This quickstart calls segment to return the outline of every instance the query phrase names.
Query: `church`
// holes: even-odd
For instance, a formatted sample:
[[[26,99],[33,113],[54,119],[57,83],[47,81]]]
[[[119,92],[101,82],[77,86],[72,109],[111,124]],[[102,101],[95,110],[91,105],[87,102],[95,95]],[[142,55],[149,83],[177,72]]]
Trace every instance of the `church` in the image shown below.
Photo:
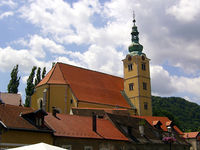
[[[122,78],[115,76],[71,65],[58,62],[54,66],[37,86],[36,85],[35,91],[31,98],[31,107],[36,110],[40,108],[48,112],[52,112],[54,107],[61,113],[68,114],[72,114],[72,108],[85,108],[118,109],[122,109],[127,110],[130,114],[134,115],[145,116],[152,116],[151,90],[149,62],[150,60],[143,52],[143,46],[139,42],[139,34],[134,18],[133,25],[131,34],[132,38],[132,43],[128,48],[129,52],[123,60],[123,67],[124,77]]]

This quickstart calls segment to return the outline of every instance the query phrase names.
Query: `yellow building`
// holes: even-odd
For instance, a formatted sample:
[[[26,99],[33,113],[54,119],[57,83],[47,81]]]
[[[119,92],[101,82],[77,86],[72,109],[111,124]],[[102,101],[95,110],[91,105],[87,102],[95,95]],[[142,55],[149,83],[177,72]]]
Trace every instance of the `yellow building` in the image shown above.
[[[61,63],[56,63],[55,65],[40,83],[36,86],[35,91],[31,98],[31,107],[35,109],[43,108],[46,112],[52,112],[54,106],[60,111],[58,112],[68,114],[72,113],[72,108],[114,108],[127,109],[131,114],[140,115],[152,115],[151,96],[150,76],[149,71],[149,60],[143,52],[142,54],[142,45],[139,44],[138,32],[134,20],[134,25],[132,29],[132,43],[129,47],[129,53],[123,61],[124,65],[124,78],[122,78],[107,74],[82,68]]]

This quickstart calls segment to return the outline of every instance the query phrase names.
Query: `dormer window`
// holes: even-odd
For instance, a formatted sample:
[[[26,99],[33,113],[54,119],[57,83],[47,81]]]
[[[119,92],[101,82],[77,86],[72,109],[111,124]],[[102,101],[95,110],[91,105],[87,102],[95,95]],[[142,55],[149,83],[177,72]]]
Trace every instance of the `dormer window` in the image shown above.
[[[40,126],[38,127],[42,126],[43,122],[43,119],[39,117],[36,117],[36,126]]]
[[[37,127],[38,128],[43,128],[45,127],[44,122],[44,116],[45,116],[49,115],[42,109],[40,109],[35,111],[24,113],[22,113],[21,116],[28,121],[33,125]]]
[[[128,71],[132,71],[133,70],[132,65],[133,64],[128,64]]]

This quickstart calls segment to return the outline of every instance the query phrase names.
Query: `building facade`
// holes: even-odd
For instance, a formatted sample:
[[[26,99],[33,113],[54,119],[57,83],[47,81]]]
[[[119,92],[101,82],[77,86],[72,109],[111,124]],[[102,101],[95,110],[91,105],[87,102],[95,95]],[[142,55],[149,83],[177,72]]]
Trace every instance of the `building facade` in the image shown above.
[[[42,81],[36,86],[35,91],[31,98],[31,107],[35,109],[39,109],[41,107],[48,112],[52,112],[52,108],[55,107],[62,113],[68,114],[72,113],[72,107],[82,108],[117,108],[130,110],[131,114],[146,116],[152,116],[151,90],[149,66],[149,60],[143,52],[142,54],[143,46],[139,42],[139,33],[135,24],[135,19],[134,24],[132,28],[132,43],[129,47],[129,52],[126,57],[123,61],[124,67],[124,78],[122,78],[107,74],[82,68],[61,63],[57,63],[50,71]]]

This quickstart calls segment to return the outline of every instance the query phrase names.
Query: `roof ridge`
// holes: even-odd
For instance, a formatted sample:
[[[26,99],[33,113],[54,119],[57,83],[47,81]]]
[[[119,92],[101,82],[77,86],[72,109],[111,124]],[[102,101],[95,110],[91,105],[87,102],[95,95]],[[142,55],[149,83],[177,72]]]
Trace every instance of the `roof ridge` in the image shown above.
[[[57,64],[55,64],[52,69],[52,72],[48,79],[46,83],[48,84],[48,83],[54,72]],[[51,71],[50,69],[49,73]]]
[[[59,65],[59,63],[57,63],[60,71],[61,71],[62,76],[64,80],[66,83],[66,84],[70,82],[65,80],[68,80],[66,79],[65,78],[63,74],[63,72]]]
[[[102,72],[95,70],[90,69],[81,67],[79,66],[75,66],[73,65],[60,62],[57,62],[57,64],[69,65],[70,66],[78,68],[85,70],[94,72],[106,75],[112,76],[117,78],[124,79],[121,77],[110,74]]]

